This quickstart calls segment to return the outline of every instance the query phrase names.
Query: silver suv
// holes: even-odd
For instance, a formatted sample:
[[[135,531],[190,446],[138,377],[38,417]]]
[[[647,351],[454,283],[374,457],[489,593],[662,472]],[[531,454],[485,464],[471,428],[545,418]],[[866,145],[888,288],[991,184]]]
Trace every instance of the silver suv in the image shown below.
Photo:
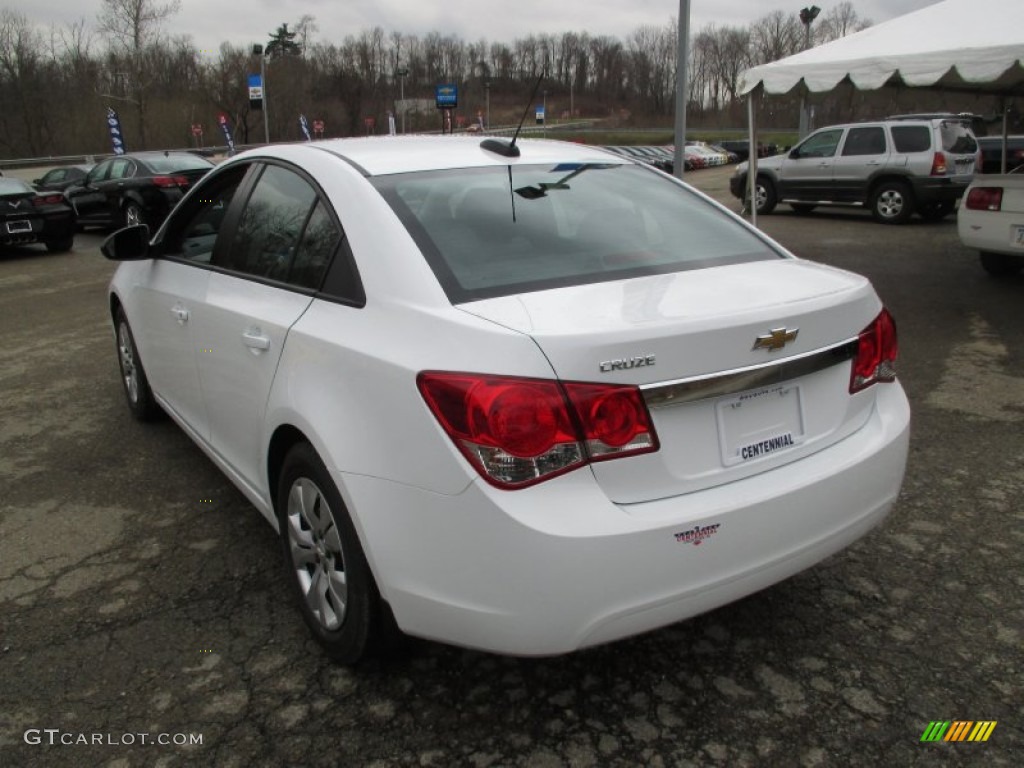
[[[796,212],[809,212],[819,205],[867,206],[878,222],[894,224],[906,222],[914,212],[929,220],[938,220],[950,213],[972,179],[979,157],[979,146],[968,124],[957,118],[905,118],[825,127],[814,132],[787,153],[760,160],[757,168],[756,201],[758,214],[770,214],[779,202],[789,203]],[[730,187],[734,196],[746,200],[748,163],[741,163],[731,179]]]

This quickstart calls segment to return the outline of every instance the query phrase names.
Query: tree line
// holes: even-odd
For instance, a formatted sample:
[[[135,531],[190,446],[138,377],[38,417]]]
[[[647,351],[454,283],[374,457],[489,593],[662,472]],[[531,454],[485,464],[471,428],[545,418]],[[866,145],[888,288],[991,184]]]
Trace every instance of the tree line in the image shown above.
[[[386,131],[387,119],[404,91],[407,131],[439,128],[436,110],[414,108],[432,98],[436,84],[453,83],[459,87],[460,112],[474,119],[488,108],[491,125],[517,123],[534,82],[544,73],[542,86],[550,117],[610,118],[622,123],[668,124],[675,109],[677,23],[639,26],[622,38],[578,32],[529,35],[509,42],[470,41],[435,32],[420,36],[374,27],[336,42],[318,40],[315,17],[306,15],[293,26],[282,24],[263,43],[270,136],[273,141],[301,139],[298,114],[325,121],[327,137]],[[251,47],[224,42],[216,53],[200,51],[190,38],[163,35],[163,23],[180,9],[178,0],[102,0],[95,26],[83,22],[42,30],[17,11],[0,8],[0,155],[9,158],[108,152],[110,144],[105,119],[108,106],[119,112],[128,150],[193,146],[199,143],[190,126],[202,124],[204,144],[224,144],[215,118],[226,114],[237,144],[263,141],[263,114],[249,105],[248,76],[261,70]],[[869,26],[848,0],[831,7],[808,29],[795,14],[775,10],[744,27],[710,24],[691,37],[687,111],[703,122],[735,125],[740,117],[739,74],[748,67],[778,59]],[[777,111],[786,127],[796,122],[795,105]]]

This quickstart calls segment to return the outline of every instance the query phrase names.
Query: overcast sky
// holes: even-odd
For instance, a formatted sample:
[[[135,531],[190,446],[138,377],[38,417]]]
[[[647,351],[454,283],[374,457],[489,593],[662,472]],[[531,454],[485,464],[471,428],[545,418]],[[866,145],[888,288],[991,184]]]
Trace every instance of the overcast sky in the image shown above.
[[[225,40],[239,47],[265,41],[282,22],[292,26],[306,13],[314,16],[319,27],[315,40],[341,42],[345,37],[379,25],[387,32],[422,35],[432,31],[456,35],[466,41],[509,42],[532,33],[587,32],[592,35],[613,35],[622,39],[641,24],[665,25],[679,14],[679,0],[447,0],[240,0],[182,0],[181,9],[164,27],[169,34],[190,36],[200,50],[215,52]],[[692,33],[710,24],[744,26],[775,9],[796,13],[811,1],[795,0],[790,4],[769,0],[690,0]],[[101,0],[9,0],[5,5],[41,26],[63,25],[83,19],[94,30]],[[877,23],[932,4],[940,0],[852,0],[859,16]],[[814,0],[826,12],[841,0]]]

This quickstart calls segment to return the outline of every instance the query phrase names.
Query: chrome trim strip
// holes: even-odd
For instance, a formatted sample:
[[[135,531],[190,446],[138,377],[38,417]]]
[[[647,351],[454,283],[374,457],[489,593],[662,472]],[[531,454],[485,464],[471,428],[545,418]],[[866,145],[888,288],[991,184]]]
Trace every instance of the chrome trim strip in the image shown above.
[[[834,346],[775,361],[724,372],[666,382],[642,385],[640,389],[649,408],[653,409],[683,404],[737,393],[754,388],[786,381],[809,375],[853,359],[856,355],[858,339],[854,338]]]

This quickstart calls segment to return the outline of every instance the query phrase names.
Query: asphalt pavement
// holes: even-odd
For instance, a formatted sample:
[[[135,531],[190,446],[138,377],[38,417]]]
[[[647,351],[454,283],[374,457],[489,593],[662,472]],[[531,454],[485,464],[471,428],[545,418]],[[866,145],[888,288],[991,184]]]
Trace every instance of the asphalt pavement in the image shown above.
[[[867,274],[896,319],[900,335],[899,375],[913,406],[911,454],[902,495],[888,520],[856,545],[797,577],[720,610],[634,639],[557,658],[517,660],[415,640],[399,655],[346,670],[322,656],[289,600],[274,532],[172,421],[143,426],[129,417],[119,381],[104,289],[114,269],[98,252],[98,235],[79,235],[74,252],[55,256],[30,247],[0,256],[0,309],[5,343],[0,351],[0,766],[530,766],[1021,766],[1024,762],[1024,279],[992,280],[957,239],[954,220],[883,227],[861,211],[793,213],[783,206],[761,226],[799,256]],[[921,741],[934,721],[996,722],[985,742]],[[690,173],[687,179],[737,209],[727,192],[728,169]]]

